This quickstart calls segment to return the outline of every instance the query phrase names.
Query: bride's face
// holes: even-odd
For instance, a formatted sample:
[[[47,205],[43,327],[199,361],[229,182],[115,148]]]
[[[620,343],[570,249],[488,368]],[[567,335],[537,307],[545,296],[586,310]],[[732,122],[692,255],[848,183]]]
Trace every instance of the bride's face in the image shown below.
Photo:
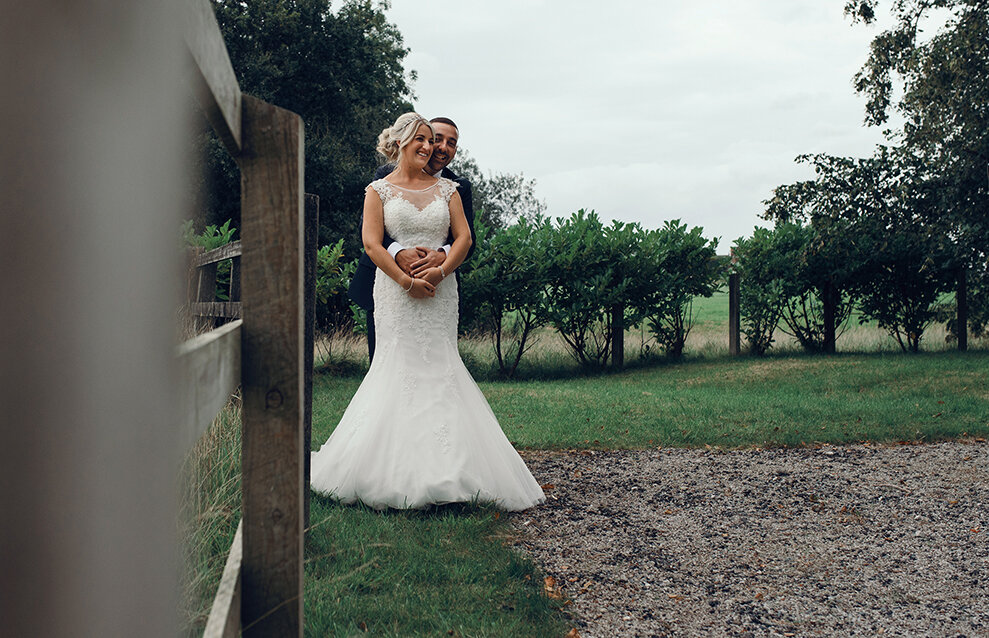
[[[426,167],[432,154],[433,146],[433,135],[431,129],[425,124],[420,124],[418,129],[412,140],[401,150],[400,161],[406,165],[422,170]]]

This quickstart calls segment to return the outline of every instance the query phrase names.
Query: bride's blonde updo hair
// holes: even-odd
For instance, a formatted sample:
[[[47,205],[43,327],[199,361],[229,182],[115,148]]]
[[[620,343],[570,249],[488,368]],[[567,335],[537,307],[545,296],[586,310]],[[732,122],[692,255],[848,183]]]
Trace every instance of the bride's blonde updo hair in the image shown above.
[[[401,150],[412,141],[420,125],[425,124],[433,131],[431,124],[422,116],[412,111],[399,116],[393,125],[384,129],[379,136],[376,149],[390,163],[394,163],[398,160]]]

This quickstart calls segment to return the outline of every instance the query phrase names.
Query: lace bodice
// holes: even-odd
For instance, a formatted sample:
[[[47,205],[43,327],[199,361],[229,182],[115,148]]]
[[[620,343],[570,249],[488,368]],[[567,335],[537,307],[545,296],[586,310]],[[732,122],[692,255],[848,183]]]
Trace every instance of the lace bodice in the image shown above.
[[[405,246],[425,246],[437,248],[445,243],[449,232],[449,202],[456,189],[456,183],[446,178],[439,178],[435,184],[423,190],[410,190],[392,184],[385,179],[376,180],[367,187],[376,190],[383,204],[385,230],[392,239]]]

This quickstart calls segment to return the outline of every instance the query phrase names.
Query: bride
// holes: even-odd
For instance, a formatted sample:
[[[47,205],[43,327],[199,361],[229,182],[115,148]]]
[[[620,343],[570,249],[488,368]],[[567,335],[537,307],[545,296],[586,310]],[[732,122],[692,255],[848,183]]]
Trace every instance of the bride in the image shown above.
[[[476,501],[491,502],[506,510],[521,510],[545,501],[543,492],[501,429],[486,400],[464,366],[457,348],[458,300],[457,279],[450,274],[463,262],[472,240],[455,182],[423,172],[432,153],[433,131],[429,122],[416,113],[405,113],[380,134],[377,149],[390,162],[397,162],[396,170],[366,187],[362,236],[364,248],[377,267],[373,289],[376,348],[371,367],[332,435],[312,457],[311,488],[349,503],[360,501],[373,508],[420,508],[433,504]],[[414,277],[406,274],[381,244],[385,232],[404,246],[441,246],[452,231],[454,241],[443,263]]]

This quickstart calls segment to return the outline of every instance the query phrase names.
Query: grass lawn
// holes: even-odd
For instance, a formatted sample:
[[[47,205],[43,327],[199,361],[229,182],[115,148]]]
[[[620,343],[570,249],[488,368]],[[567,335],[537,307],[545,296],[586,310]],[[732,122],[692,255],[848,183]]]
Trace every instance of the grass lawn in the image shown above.
[[[315,494],[311,506],[312,529],[306,542],[306,636],[351,636],[366,633],[375,636],[563,636],[567,631],[555,601],[544,595],[542,580],[531,560],[509,548],[505,542],[509,529],[499,513],[488,507],[451,505],[424,511],[382,513],[360,507],[342,506]]]
[[[912,355],[890,354],[851,354],[828,357],[803,355],[709,360],[636,369],[628,372],[549,381],[485,382],[480,384],[508,437],[520,448],[631,448],[657,446],[772,446],[869,441],[930,440],[989,434],[989,352],[965,353],[947,352]],[[317,377],[314,390],[314,447],[328,437],[360,382],[354,378]]]

